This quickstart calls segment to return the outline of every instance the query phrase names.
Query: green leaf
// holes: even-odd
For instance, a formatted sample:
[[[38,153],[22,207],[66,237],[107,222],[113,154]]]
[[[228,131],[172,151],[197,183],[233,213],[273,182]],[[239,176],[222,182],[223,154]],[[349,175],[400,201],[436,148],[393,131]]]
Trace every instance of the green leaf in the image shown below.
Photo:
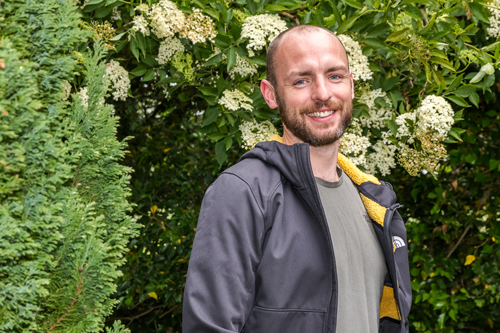
[[[473,93],[471,93],[469,97],[470,102],[474,104],[478,109],[479,107],[479,103],[480,99],[478,94],[475,92]]]
[[[456,95],[463,97],[467,97],[477,89],[476,86],[468,84],[461,86],[459,90],[458,88],[454,93]]]
[[[267,64],[266,59],[264,57],[258,56],[253,56],[255,57],[246,58],[246,60],[249,60],[251,62],[261,66],[266,66]]]
[[[444,328],[444,324],[446,317],[446,313],[441,313],[438,318],[438,322],[439,328],[443,329]]]
[[[204,95],[207,96],[217,96],[217,90],[215,88],[200,86],[196,88]]]
[[[135,36],[136,38],[138,47],[142,53],[145,58],[146,55],[146,44],[144,36],[140,32],[136,32]]]
[[[360,3],[354,0],[343,0],[344,3],[352,7],[359,9],[363,9],[363,5]]]
[[[394,116],[393,119],[389,120],[390,119],[385,119],[384,121],[388,126],[392,134],[396,134],[399,127],[399,126],[395,121]]]
[[[382,89],[384,92],[388,91],[394,87],[399,81],[400,77],[398,76],[392,76],[384,81],[382,84]]]
[[[430,62],[441,65],[442,66],[448,69],[449,69],[454,72],[455,70],[455,69],[449,61],[447,60],[435,57],[432,57],[430,60]]]
[[[418,32],[420,35],[424,35],[424,34],[428,33],[435,23],[436,19],[436,14],[433,14],[432,18],[429,21],[423,29],[422,29]]]
[[[409,5],[404,8],[404,12],[409,15],[409,16],[414,18],[417,20],[422,20],[423,18],[422,14],[418,8],[416,6],[412,5]]]
[[[113,6],[108,6],[106,7],[102,7],[95,10],[94,18],[103,18],[109,15],[111,12],[113,8]]]
[[[138,52],[137,44],[135,38],[132,38],[130,41],[130,49],[132,53],[139,62],[139,50]]]
[[[215,146],[215,153],[216,159],[219,164],[219,167],[221,167],[223,163],[227,160],[226,146],[225,141],[219,141]],[[253,0],[249,0],[251,1]]]
[[[356,15],[352,17],[343,22],[339,27],[337,31],[337,34],[341,34],[350,28],[361,16],[360,15]]]
[[[449,132],[449,135],[462,143],[461,134],[465,132],[465,130],[460,128],[451,128]]]
[[[231,47],[226,54],[227,54],[227,70],[229,71],[230,68],[235,64],[236,60],[236,49],[233,47]]]
[[[288,8],[281,5],[272,5],[272,4],[264,7],[265,12],[266,11],[273,12],[277,11],[281,12],[290,10]]]
[[[155,76],[155,73],[153,69],[149,69],[144,75],[142,79],[143,82],[147,82],[152,80]]]
[[[219,113],[220,111],[218,107],[216,105],[215,107],[211,107],[207,109],[204,115],[203,126],[204,127],[209,125],[213,123],[219,117]]]
[[[214,64],[220,63],[222,60],[222,52],[219,52],[219,53],[211,57],[205,62],[205,66],[208,66]]]
[[[256,14],[257,9],[257,5],[255,1],[253,0],[247,0],[248,9],[249,9],[251,14],[254,15]]]
[[[206,13],[217,21],[219,20],[219,12],[216,10],[212,8],[208,8],[208,7],[204,9],[205,14]]]
[[[230,149],[232,145],[233,141],[232,137],[228,136],[225,139],[226,151]]]
[[[455,95],[451,95],[449,96],[445,96],[445,98],[449,99],[449,100],[458,105],[464,107],[470,107],[470,105],[461,97]]]
[[[454,123],[458,123],[457,122],[465,119],[462,118],[463,113],[463,109],[455,113],[454,118]]]
[[[384,44],[384,42],[379,39],[375,38],[367,38],[362,41],[368,45],[375,47],[377,49],[384,49],[388,47]]]
[[[142,65],[140,65],[134,69],[129,73],[135,76],[141,76],[145,74],[147,70],[147,68]]]
[[[401,40],[407,37],[408,36],[409,28],[406,28],[399,31],[397,31],[393,33],[387,37],[386,42],[396,42]]]
[[[452,81],[452,82],[446,91],[446,93],[450,93],[454,91],[460,84],[461,83],[463,78],[463,74],[462,74],[458,76]]]
[[[485,12],[484,8],[485,7],[480,4],[475,2],[472,2],[468,4],[470,9],[471,9],[473,15],[477,18],[485,23],[489,24],[488,14]]]
[[[111,39],[109,40],[112,41],[117,41],[121,39],[121,37],[122,37],[126,34],[125,32],[120,34],[119,34]]]

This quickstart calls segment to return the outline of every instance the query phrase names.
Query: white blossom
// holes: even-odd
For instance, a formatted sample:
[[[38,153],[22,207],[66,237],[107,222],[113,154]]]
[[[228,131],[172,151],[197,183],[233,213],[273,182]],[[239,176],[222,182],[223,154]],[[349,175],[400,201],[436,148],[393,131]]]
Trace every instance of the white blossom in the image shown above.
[[[371,174],[376,174],[378,173],[383,176],[390,174],[391,169],[392,169],[396,166],[396,162],[395,158],[396,152],[397,147],[391,144],[385,144],[383,140],[379,140],[372,146],[373,152],[370,152],[366,158],[366,163],[365,167],[367,172]]]
[[[150,25],[153,32],[158,38],[165,38],[174,36],[175,32],[180,32],[184,28],[185,22],[185,15],[179,10],[174,2],[167,0],[160,0],[160,2],[153,5],[148,13],[148,16],[151,21]]]
[[[213,22],[209,17],[202,14],[201,10],[196,8],[192,8],[194,14],[186,15],[184,27],[182,28],[181,35],[182,37],[187,38],[191,40],[193,44],[205,42],[207,40],[213,41],[213,39],[217,36],[215,26]]]
[[[252,76],[258,73],[257,66],[256,64],[251,63],[237,55],[237,58],[235,63],[228,72],[228,73],[233,81],[234,80],[236,74],[241,75],[239,76],[243,78],[249,75]]]
[[[356,165],[361,166],[366,166],[366,154],[368,149],[371,145],[369,138],[365,136],[358,135],[354,133],[350,133],[348,132],[343,135],[340,140],[339,151],[343,154],[349,157],[349,160]]]
[[[149,7],[146,3],[142,3],[144,4],[141,4],[135,7],[135,10],[138,11],[142,12],[143,13],[147,13],[149,11]]]
[[[246,149],[252,149],[256,144],[260,142],[267,141],[274,135],[278,134],[276,129],[270,121],[259,122],[253,121],[243,121],[239,128],[241,132],[242,136],[243,143],[242,147]]]
[[[416,112],[417,124],[416,122],[417,134],[421,133],[431,135],[436,141],[444,140],[447,136],[454,122],[454,113],[450,104],[442,97],[433,95],[428,95],[422,102],[421,106],[417,108]]]
[[[396,124],[399,126],[396,134],[395,132],[394,135],[397,139],[401,139],[404,137],[408,138],[407,139],[406,143],[411,144],[414,142],[416,136],[414,132],[410,131],[410,126],[406,120],[407,119],[411,120],[415,126],[416,118],[416,113],[414,112],[408,112],[410,113],[405,113],[400,115],[396,117]]]
[[[144,17],[145,16],[140,15],[136,15],[133,19],[133,25],[131,29],[132,31],[136,31],[141,33],[145,36],[149,36],[150,35],[150,31],[148,27],[148,23]]]
[[[359,119],[363,127],[367,127],[369,128],[373,127],[378,129],[382,128],[386,126],[383,120],[391,119],[392,113],[391,109],[387,107],[375,105],[375,99],[382,98],[389,106],[391,103],[385,92],[383,92],[381,88],[378,89],[364,92],[358,99],[358,102],[362,103],[368,106],[369,110],[370,118],[362,115]]]
[[[500,0],[494,0],[489,3],[490,6],[492,6],[487,8],[491,11],[491,16],[489,17],[490,27],[486,29],[487,33],[486,39],[490,38],[488,37],[496,38],[500,36],[500,9],[496,9],[500,7]],[[492,8],[492,7],[496,7],[497,8]]]
[[[77,95],[80,99],[81,103],[85,109],[88,109],[88,99],[89,101],[88,93],[88,89],[87,87],[83,87],[78,91]]]
[[[223,93],[223,97],[219,99],[219,104],[225,107],[229,110],[236,111],[243,109],[249,111],[253,110],[252,104],[253,100],[248,97],[242,92],[236,89],[232,91],[226,89]]]
[[[262,15],[250,16],[246,18],[242,26],[241,38],[250,38],[247,47],[250,56],[254,55],[254,51],[262,50],[266,45],[276,38],[279,34],[287,29],[286,22],[277,15],[267,14],[260,14]]]
[[[127,93],[130,86],[130,80],[127,72],[117,61],[111,60],[106,69],[106,78],[111,81],[114,90],[113,95],[113,99],[117,101],[120,100],[125,101],[127,97]]]
[[[158,55],[156,59],[160,65],[164,65],[172,58],[175,53],[180,51],[182,52],[184,51],[184,47],[182,43],[179,38],[173,37],[168,37],[160,43]]]
[[[122,20],[121,13],[118,9],[118,6],[114,7],[113,6],[112,12],[111,19],[115,21],[117,21]]]
[[[69,98],[71,91],[72,87],[70,83],[66,80],[63,80],[63,89],[64,95],[62,99],[64,101],[65,101]]]
[[[348,57],[349,65],[352,71],[353,76],[353,80],[371,80],[373,73],[369,67],[368,58],[364,55],[363,55],[361,47],[358,42],[353,40],[351,37],[344,35],[338,35],[338,37],[342,42],[346,50]]]

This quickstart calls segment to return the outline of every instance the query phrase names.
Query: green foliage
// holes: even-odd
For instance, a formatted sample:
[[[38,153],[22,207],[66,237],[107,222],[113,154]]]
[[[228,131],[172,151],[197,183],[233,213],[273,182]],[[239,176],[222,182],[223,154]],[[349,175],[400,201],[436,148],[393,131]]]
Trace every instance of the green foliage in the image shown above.
[[[129,238],[137,233],[137,224],[127,215],[132,205],[126,200],[130,193],[128,186],[130,170],[118,163],[125,153],[125,143],[116,140],[117,118],[112,114],[112,106],[101,105],[100,100],[107,94],[107,83],[103,82],[106,64],[100,63],[103,53],[102,46],[95,44],[95,53],[87,55],[85,75],[89,90],[89,106],[85,109],[77,98],[71,105],[65,101],[64,80],[72,80],[77,62],[71,51],[88,38],[88,34],[79,28],[80,21],[74,2],[57,0],[35,2],[11,1],[1,5],[0,84],[1,95],[0,156],[1,177],[0,183],[0,332],[97,332],[103,328],[104,319],[112,310],[116,302],[109,297],[116,289],[115,280],[121,275],[117,268],[124,262],[123,253]],[[115,326],[115,333],[121,330]]]

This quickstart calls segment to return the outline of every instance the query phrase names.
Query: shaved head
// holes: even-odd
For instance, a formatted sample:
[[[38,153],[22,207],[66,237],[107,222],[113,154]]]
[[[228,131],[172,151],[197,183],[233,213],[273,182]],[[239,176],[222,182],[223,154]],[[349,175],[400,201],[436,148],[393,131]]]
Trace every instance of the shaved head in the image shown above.
[[[290,36],[295,35],[302,35],[306,34],[320,31],[324,32],[328,34],[337,40],[341,44],[345,52],[345,47],[341,41],[334,33],[327,29],[320,27],[308,25],[298,25],[287,30],[283,32],[274,39],[270,44],[267,51],[267,55],[266,59],[267,65],[267,80],[271,83],[277,93],[278,84],[276,76],[277,59],[276,58],[277,52],[284,39]],[[348,58],[346,52],[346,60]],[[348,65],[348,59],[347,62]]]

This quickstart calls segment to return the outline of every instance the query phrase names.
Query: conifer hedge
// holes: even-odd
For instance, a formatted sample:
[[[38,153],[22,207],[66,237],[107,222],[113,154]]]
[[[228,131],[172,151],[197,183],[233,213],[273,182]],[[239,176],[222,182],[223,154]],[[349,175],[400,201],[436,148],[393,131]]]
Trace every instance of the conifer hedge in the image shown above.
[[[13,0],[0,5],[0,169],[0,332],[98,332],[104,328],[104,318],[110,314],[116,303],[110,296],[116,289],[115,281],[122,274],[117,268],[124,263],[123,255],[129,238],[137,234],[137,223],[128,215],[133,205],[128,202],[130,169],[119,164],[126,150],[126,142],[116,139],[117,117],[113,115],[113,106],[100,103],[108,90],[105,80],[104,45],[94,43],[94,51],[85,53],[83,74],[88,88],[88,106],[84,106],[78,97],[71,103],[67,102],[67,81],[73,81],[78,64],[73,50],[86,43],[90,35],[80,28],[80,17],[73,2],[58,0],[36,1],[17,1]],[[114,332],[125,332],[118,323],[113,328]]]

